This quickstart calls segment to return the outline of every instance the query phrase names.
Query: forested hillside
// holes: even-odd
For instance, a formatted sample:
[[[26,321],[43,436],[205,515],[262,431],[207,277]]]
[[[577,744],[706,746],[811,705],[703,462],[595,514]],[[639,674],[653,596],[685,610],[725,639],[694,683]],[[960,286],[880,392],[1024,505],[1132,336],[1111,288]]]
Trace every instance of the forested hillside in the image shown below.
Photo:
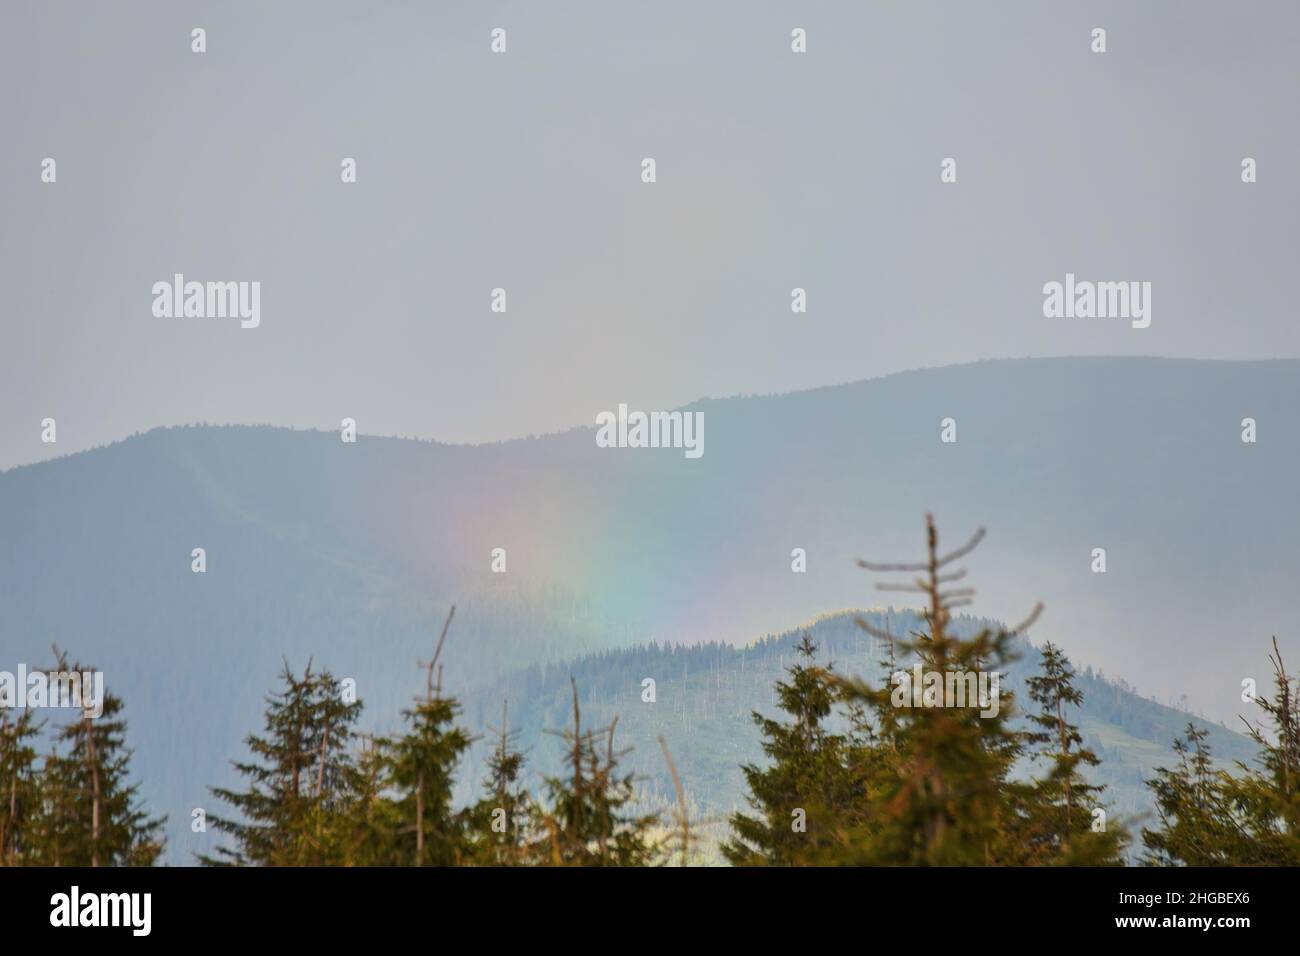
[[[500,726],[503,699],[509,702],[510,725],[518,730],[532,773],[559,771],[564,750],[547,731],[563,728],[570,712],[570,677],[577,683],[584,712],[595,726],[607,724],[617,715],[619,740],[632,749],[624,761],[641,779],[647,805],[662,808],[673,804],[673,784],[656,738],[666,737],[696,815],[719,825],[705,830],[716,836],[729,813],[744,806],[743,763],[758,759],[760,737],[751,715],[756,710],[770,715],[777,709],[774,684],[794,661],[797,643],[806,632],[818,647],[818,660],[844,674],[879,678],[883,647],[854,622],[858,615],[901,636],[924,626],[915,613],[890,609],[870,612],[841,611],[740,648],[715,644],[687,647],[653,644],[591,654],[569,661],[527,667],[465,697],[466,725],[484,736],[468,751],[470,765],[481,765],[493,745],[491,728]],[[1101,757],[1101,764],[1087,775],[1107,787],[1108,801],[1117,815],[1149,821],[1154,806],[1145,780],[1172,759],[1171,745],[1190,719],[1206,728],[1214,756],[1227,768],[1236,760],[1250,762],[1258,748],[1242,733],[1143,696],[1125,682],[1082,667],[1075,681],[1085,698],[1077,718],[1087,746]],[[1009,668],[1002,688],[1011,690],[1018,702],[1026,702],[1025,679],[1039,668],[1040,652],[1026,639],[1015,642],[1019,659]],[[977,618],[956,618],[956,632],[969,635],[997,623]],[[643,702],[643,680],[655,680],[655,703]],[[478,779],[463,780],[466,799]]]

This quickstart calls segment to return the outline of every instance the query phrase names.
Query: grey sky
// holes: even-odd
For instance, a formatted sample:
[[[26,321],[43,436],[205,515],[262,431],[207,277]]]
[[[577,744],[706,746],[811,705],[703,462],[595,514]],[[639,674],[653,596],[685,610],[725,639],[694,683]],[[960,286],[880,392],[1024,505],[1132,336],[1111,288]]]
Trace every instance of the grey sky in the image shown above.
[[[1300,9],[1295,3],[835,3],[681,2],[60,4],[7,0],[0,9],[0,211],[0,468],[74,451],[159,425],[205,420],[334,428],[347,415],[365,432],[481,442],[590,423],[602,408],[675,406],[705,395],[783,391],[986,357],[1109,353],[1244,358],[1300,355],[1295,299]],[[1043,318],[1041,285],[1070,271],[1083,278],[1152,281],[1153,325]],[[154,318],[150,287],[178,271],[196,280],[260,280],[262,326],[244,331],[234,321]],[[40,444],[40,419],[58,419],[58,446]],[[360,182],[340,184],[339,161],[356,156]],[[1241,157],[1258,159],[1259,183],[1240,183]],[[958,183],[939,184],[942,157],[958,159]],[[792,287],[808,289],[809,314],[790,313]],[[489,312],[492,287],[508,289],[509,313]],[[1089,52],[1092,27],[1107,28],[1109,53]],[[490,54],[489,31],[507,29],[509,53]],[[809,53],[790,53],[790,29],[807,29]],[[189,52],[192,27],[208,30],[208,53]],[[44,156],[58,160],[58,184],[39,182]],[[659,182],[640,183],[640,160],[655,157]]]

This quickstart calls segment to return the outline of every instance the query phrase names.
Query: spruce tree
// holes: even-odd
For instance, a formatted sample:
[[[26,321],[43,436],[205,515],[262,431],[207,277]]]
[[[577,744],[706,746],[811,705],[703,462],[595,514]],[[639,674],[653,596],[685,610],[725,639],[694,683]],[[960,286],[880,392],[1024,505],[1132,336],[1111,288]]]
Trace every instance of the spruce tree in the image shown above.
[[[441,671],[436,685],[433,676],[456,608],[452,606],[433,655],[426,667],[426,694],[414,707],[402,712],[409,727],[404,734],[385,744],[390,781],[396,792],[396,814],[399,825],[395,837],[397,864],[419,866],[452,866],[464,861],[469,847],[464,816],[453,809],[452,794],[457,763],[473,740],[455,722],[460,710],[457,700],[443,696],[441,690]]]
[[[1176,766],[1156,768],[1156,777],[1146,782],[1156,801],[1158,827],[1142,831],[1147,863],[1159,865],[1227,866],[1243,861],[1250,855],[1250,836],[1244,829],[1244,821],[1228,800],[1222,785],[1226,774],[1215,767],[1207,740],[1208,732],[1189,722],[1182,737],[1174,740],[1173,749],[1178,759]]]
[[[35,743],[42,726],[32,715],[30,710],[23,709],[11,720],[8,708],[0,708],[0,866],[19,866],[29,861],[35,849],[32,844],[40,810],[38,752]]]
[[[1254,698],[1269,726],[1256,725],[1242,718],[1260,751],[1255,766],[1237,762],[1235,775],[1214,767],[1206,732],[1189,724],[1184,739],[1173,743],[1180,762],[1173,768],[1158,768],[1154,779],[1147,782],[1156,799],[1160,825],[1142,832],[1149,863],[1203,866],[1246,865],[1300,866],[1300,704],[1293,678],[1288,675],[1275,637],[1270,661],[1274,671],[1274,692],[1272,698]]]
[[[496,743],[487,760],[487,774],[482,783],[485,795],[470,811],[470,823],[474,838],[474,861],[482,865],[507,866],[522,865],[529,836],[528,829],[531,799],[521,782],[526,756],[515,748],[516,733],[508,729],[508,708],[503,701],[502,724],[498,731]]]
[[[400,825],[397,807],[388,794],[390,784],[388,759],[385,751],[386,741],[364,734],[361,747],[356,757],[356,786],[348,801],[342,854],[344,864],[352,866],[387,866],[399,863],[396,838]]]
[[[627,754],[613,749],[617,717],[603,730],[583,730],[576,683],[571,678],[572,690],[573,727],[559,733],[566,746],[565,773],[544,778],[550,802],[549,808],[537,810],[534,826],[538,835],[529,846],[534,863],[562,866],[643,866],[657,861],[661,848],[651,832],[658,822],[658,814],[637,814],[633,809],[635,798],[634,775],[620,773],[621,758]]]
[[[1274,693],[1272,698],[1255,698],[1255,703],[1263,711],[1268,727],[1243,719],[1251,737],[1261,750],[1256,767],[1238,763],[1239,774],[1227,783],[1229,798],[1242,809],[1250,822],[1249,827],[1254,839],[1253,862],[1282,866],[1300,866],[1300,692],[1286,670],[1275,636],[1270,660],[1274,673]]]
[[[468,849],[464,819],[453,809],[452,802],[455,770],[461,756],[471,743],[470,737],[454,724],[460,707],[454,699],[434,695],[403,712],[409,729],[387,745],[390,780],[397,793],[396,801],[399,826],[396,836],[397,862],[403,865],[426,866],[451,866],[463,862]]]
[[[877,865],[1006,865],[1026,862],[1023,838],[1030,789],[1010,776],[1022,747],[1019,733],[1012,727],[1013,703],[1010,692],[1000,686],[1000,677],[1015,656],[1011,641],[1037,618],[1040,606],[1020,626],[960,636],[952,625],[952,609],[971,603],[972,588],[950,586],[966,575],[952,566],[971,552],[984,537],[982,528],[963,547],[941,555],[933,518],[926,515],[927,555],[919,563],[858,563],[867,570],[918,575],[907,583],[879,585],[883,589],[924,595],[924,631],[899,640],[867,624],[868,631],[897,645],[903,659],[890,687],[876,687],[858,679],[837,680],[848,703],[861,708],[881,734],[881,746],[890,748],[892,772],[870,778],[864,824],[857,826],[837,862]],[[982,692],[972,695],[966,682],[963,701],[947,700],[949,689],[960,690],[968,679],[987,681]],[[925,689],[912,693],[907,657],[923,671]],[[996,691],[991,679],[999,677]]]
[[[48,866],[153,866],[160,858],[166,845],[162,833],[165,817],[151,817],[139,799],[139,783],[129,783],[131,751],[126,745],[126,721],[120,716],[123,706],[121,699],[106,691],[98,717],[86,712],[54,732],[54,749],[45,759],[40,781],[40,808],[32,820],[31,863]],[[64,656],[56,650],[58,665],[54,673],[82,672],[88,670],[75,663],[70,669]]]
[[[235,845],[218,847],[215,856],[200,855],[200,861],[209,865],[318,866],[347,862],[347,846],[356,795],[362,781],[350,752],[353,728],[362,708],[360,701],[346,701],[329,671],[313,672],[310,660],[302,676],[295,675],[286,660],[281,675],[282,689],[268,697],[264,733],[245,738],[253,760],[233,763],[236,770],[248,783],[243,791],[212,787],[212,793],[237,811],[238,817],[208,816],[215,828],[233,839]]]
[[[791,717],[785,724],[754,712],[753,719],[761,730],[763,751],[770,761],[767,766],[748,764],[742,768],[749,788],[748,800],[756,814],[735,813],[731,819],[733,838],[721,847],[724,857],[734,865],[792,865],[825,862],[827,848],[842,840],[842,815],[854,802],[854,782],[848,766],[849,737],[830,732],[825,725],[838,696],[827,675],[815,662],[816,647],[806,632],[796,647],[796,661],[788,668],[789,680],[775,684],[780,708]]]
[[[1028,697],[1041,708],[1028,718],[1037,729],[1025,734],[1032,760],[1048,762],[1048,774],[1034,783],[1028,846],[1032,851],[1030,862],[1069,865],[1121,865],[1126,833],[1116,822],[1103,818],[1105,825],[1094,829],[1094,815],[1105,787],[1089,783],[1080,768],[1097,766],[1101,761],[1085,746],[1077,726],[1068,721],[1067,708],[1081,707],[1084,695],[1073,685],[1074,672],[1068,659],[1060,648],[1049,641],[1041,651],[1040,672],[1026,679]]]

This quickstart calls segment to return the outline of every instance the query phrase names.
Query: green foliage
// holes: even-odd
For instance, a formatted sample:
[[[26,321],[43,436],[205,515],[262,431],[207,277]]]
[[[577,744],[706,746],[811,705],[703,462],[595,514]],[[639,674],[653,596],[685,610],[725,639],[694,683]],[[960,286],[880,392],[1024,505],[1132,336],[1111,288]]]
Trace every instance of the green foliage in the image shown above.
[[[1012,725],[1012,694],[992,681],[1015,657],[1011,639],[1029,623],[1012,630],[983,629],[971,636],[961,636],[951,627],[952,607],[969,602],[970,588],[948,589],[965,572],[944,570],[970,552],[982,538],[982,530],[957,551],[940,556],[934,521],[927,515],[927,558],[918,564],[859,564],[869,570],[920,574],[913,582],[888,587],[925,596],[924,630],[901,640],[882,634],[903,657],[915,660],[927,681],[934,674],[946,690],[950,678],[971,675],[988,682],[973,699],[939,701],[941,706],[925,705],[927,689],[918,705],[903,672],[891,675],[892,688],[871,686],[860,680],[839,681],[845,700],[861,708],[868,722],[880,732],[880,746],[891,753],[887,772],[876,779],[867,795],[867,825],[855,828],[842,862],[873,865],[1002,865],[1024,862],[1021,838],[1027,787],[1012,780],[1011,771],[1021,751],[1022,739]]]
[[[409,729],[396,739],[379,741],[381,766],[396,797],[390,807],[383,808],[380,816],[397,822],[387,842],[391,865],[438,866],[459,865],[470,851],[465,816],[452,808],[452,794],[455,770],[464,752],[473,740],[455,724],[460,704],[453,698],[444,697],[441,690],[441,669],[438,664],[456,609],[454,604],[450,609],[430,662],[423,666],[426,672],[425,696],[403,714]],[[439,676],[435,686],[435,670]]]
[[[982,865],[1084,864],[1117,862],[1125,839],[1120,827],[1093,834],[1087,811],[1099,791],[1078,770],[1079,764],[1097,765],[1076,727],[1065,720],[1065,706],[1083,703],[1067,660],[1052,644],[1044,653],[1042,674],[1028,681],[1029,694],[1044,710],[1031,720],[1040,732],[1027,734],[1014,725],[1014,697],[999,681],[1017,657],[1013,641],[1038,615],[1014,629],[985,627],[965,636],[952,627],[952,608],[970,601],[971,588],[950,588],[965,572],[948,568],[975,548],[983,532],[952,553],[940,555],[934,522],[927,517],[927,558],[918,564],[860,564],[870,570],[916,573],[914,580],[888,588],[923,594],[922,627],[903,639],[860,618],[859,626],[886,644],[883,679],[876,683],[812,667],[813,642],[805,635],[789,682],[777,684],[780,702],[793,721],[785,725],[757,716],[770,766],[744,768],[757,816],[735,814],[732,819],[733,839],[722,850],[734,864]],[[1045,780],[1027,781],[1014,777],[1015,765],[1031,744],[1053,764]],[[830,733],[826,724],[836,710],[846,733]],[[790,815],[802,812],[806,827],[793,826]]]
[[[399,826],[395,836],[396,862],[418,866],[447,866],[462,863],[469,850],[463,818],[452,807],[452,790],[455,770],[462,754],[471,744],[469,736],[454,724],[460,707],[455,700],[435,694],[403,712],[409,728],[405,734],[385,744],[390,782],[397,792],[396,807]]]
[[[209,815],[208,820],[219,831],[233,838],[234,847],[219,846],[215,856],[199,857],[207,865],[309,866],[340,865],[348,862],[349,831],[358,795],[364,793],[364,781],[350,753],[353,727],[361,711],[361,702],[345,700],[330,672],[314,673],[310,661],[301,677],[294,674],[286,661],[281,675],[282,689],[268,698],[264,733],[245,738],[254,760],[233,764],[249,785],[243,792],[214,787],[211,792],[238,812],[238,818]]]
[[[20,866],[39,850],[33,844],[35,827],[40,813],[40,779],[35,742],[41,729],[29,710],[19,711],[16,718],[11,719],[7,708],[0,708],[0,866]]]
[[[1274,671],[1274,696],[1270,699],[1256,697],[1255,702],[1264,713],[1268,727],[1246,721],[1252,739],[1262,748],[1255,768],[1239,764],[1240,774],[1227,782],[1228,793],[1233,803],[1250,822],[1250,829],[1255,841],[1253,860],[1271,865],[1300,866],[1300,694],[1286,671],[1275,636],[1270,660]]]
[[[1270,661],[1274,670],[1274,693],[1271,699],[1255,698],[1269,727],[1246,723],[1253,740],[1262,748],[1255,767],[1238,762],[1236,776],[1214,767],[1204,731],[1189,723],[1183,738],[1173,742],[1178,761],[1174,768],[1158,768],[1156,777],[1148,782],[1158,803],[1159,825],[1142,833],[1149,863],[1201,866],[1250,865],[1300,866],[1300,711],[1294,679],[1287,675],[1275,637]]]
[[[473,842],[472,859],[477,865],[516,866],[525,864],[529,832],[531,798],[521,782],[526,757],[514,747],[514,734],[508,728],[508,712],[503,704],[502,724],[499,730],[496,745],[487,760],[487,773],[482,785],[484,796],[469,810],[468,817]]]
[[[166,819],[149,816],[139,800],[138,785],[129,783],[131,751],[125,745],[126,723],[120,716],[123,702],[111,693],[105,693],[99,717],[84,716],[59,728],[55,734],[55,750],[45,757],[39,783],[40,806],[33,816],[27,863],[46,866],[152,866],[165,849],[161,832]],[[60,660],[59,671],[69,671],[66,661]],[[72,670],[81,671],[80,665],[73,665]]]
[[[662,849],[652,833],[658,821],[658,814],[637,814],[630,809],[635,797],[634,776],[620,772],[620,761],[625,753],[613,749],[617,718],[604,730],[583,730],[576,683],[572,682],[573,727],[559,733],[566,746],[565,774],[545,777],[545,784],[550,800],[549,808],[537,808],[533,825],[537,835],[529,847],[533,861],[543,865],[570,866],[643,866],[658,861]]]
[[[399,860],[395,836],[401,827],[398,806],[387,796],[388,766],[384,741],[367,736],[363,738],[356,760],[356,789],[347,802],[337,829],[342,835],[342,854],[348,866],[388,866],[410,861]]]
[[[856,778],[849,756],[854,743],[847,735],[828,732],[825,725],[838,697],[827,673],[814,665],[815,646],[806,633],[797,649],[799,660],[789,668],[790,680],[776,685],[780,708],[792,718],[787,724],[752,714],[763,735],[763,751],[772,763],[764,768],[748,763],[743,768],[756,816],[737,812],[730,819],[735,838],[721,847],[724,857],[734,865],[797,865],[817,862],[841,840],[846,815],[853,808]]]
[[[1143,842],[1148,852],[1147,862],[1161,865],[1184,864],[1202,866],[1224,866],[1247,856],[1249,837],[1242,829],[1221,785],[1221,772],[1215,769],[1204,731],[1189,722],[1182,738],[1174,739],[1173,748],[1178,760],[1173,768],[1159,768],[1149,784],[1155,796],[1159,821],[1158,828],[1143,830]]]
[[[1026,734],[1026,743],[1032,747],[1031,758],[1046,761],[1051,765],[1046,777],[1035,781],[1029,812],[1031,817],[1026,845],[1030,852],[1029,861],[1067,865],[1117,865],[1123,862],[1122,856],[1127,840],[1127,831],[1109,818],[1099,801],[1105,787],[1090,783],[1079,768],[1099,766],[1099,757],[1085,746],[1078,728],[1067,719],[1067,708],[1080,708],[1084,695],[1075,687],[1073,667],[1061,649],[1049,642],[1042,649],[1040,673],[1027,679],[1028,696],[1041,708],[1028,719],[1039,729]],[[1095,819],[1105,821],[1094,830]],[[1102,810],[1103,816],[1094,817],[1094,810]]]

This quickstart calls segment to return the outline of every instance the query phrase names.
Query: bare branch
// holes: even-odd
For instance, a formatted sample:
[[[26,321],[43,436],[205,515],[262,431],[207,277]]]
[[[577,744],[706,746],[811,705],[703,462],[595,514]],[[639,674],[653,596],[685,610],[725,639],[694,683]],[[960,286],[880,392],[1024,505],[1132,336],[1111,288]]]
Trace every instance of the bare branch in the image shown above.
[[[1006,635],[1011,636],[1020,635],[1035,623],[1044,609],[1044,605],[1039,601],[1035,606],[1027,618],[1014,627],[1007,630]]]
[[[427,664],[420,662],[419,666],[427,671],[426,680],[426,700],[432,701],[434,697],[433,675],[435,667],[438,667],[438,693],[441,694],[441,669],[437,664],[451,623],[455,613],[455,605],[453,604],[446,619],[432,658]]]
[[[980,527],[966,544],[944,556],[936,559],[935,563],[937,567],[942,567],[971,553],[983,539],[986,533],[984,528]]]
[[[681,865],[685,867],[688,863],[688,854],[690,841],[689,822],[684,791],[681,781],[664,736],[660,735],[658,739],[672,778],[678,804],[682,834],[682,852]]]
[[[870,562],[860,558],[857,563],[859,567],[876,572],[929,572],[930,562],[909,563],[889,562]],[[971,553],[986,535],[986,530],[981,526],[963,546],[935,560],[935,567],[943,567]],[[952,572],[962,576],[964,571]]]

